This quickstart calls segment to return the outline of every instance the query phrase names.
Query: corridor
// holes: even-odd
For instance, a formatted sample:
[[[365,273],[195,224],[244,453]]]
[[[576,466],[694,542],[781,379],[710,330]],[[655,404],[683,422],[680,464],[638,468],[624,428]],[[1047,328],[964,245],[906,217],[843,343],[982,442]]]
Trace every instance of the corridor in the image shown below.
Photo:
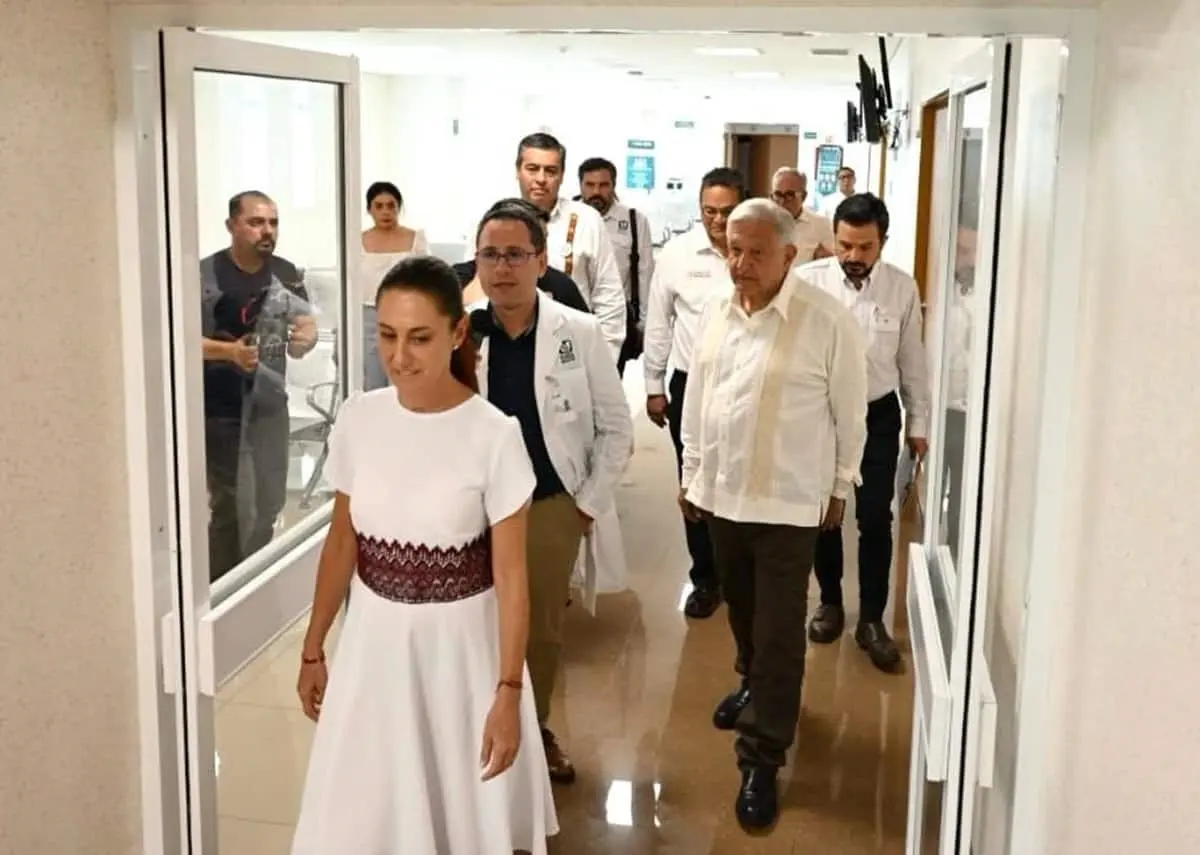
[[[595,619],[575,605],[570,611],[562,677],[551,723],[576,763],[580,775],[575,785],[555,788],[561,831],[550,847],[558,855],[714,855],[818,853],[825,855],[900,855],[904,850],[912,695],[909,672],[891,677],[875,671],[848,633],[838,645],[809,650],[802,715],[792,764],[782,772],[782,814],[777,829],[766,838],[750,838],[737,826],[732,808],[739,780],[732,753],[732,737],[711,727],[712,708],[735,684],[732,647],[723,609],[708,621],[687,621],[682,614],[688,559],[676,510],[674,462],[669,436],[648,423],[637,403],[643,401],[639,365],[627,372],[626,391],[636,408],[637,450],[618,499],[630,566],[629,591],[600,598]],[[217,719],[221,855],[287,855],[298,809],[312,726],[299,709],[294,690],[302,621],[220,692]],[[892,597],[897,640],[908,655],[900,588]],[[847,601],[858,586],[851,564],[846,582]],[[810,603],[815,604],[816,581],[810,587]]]

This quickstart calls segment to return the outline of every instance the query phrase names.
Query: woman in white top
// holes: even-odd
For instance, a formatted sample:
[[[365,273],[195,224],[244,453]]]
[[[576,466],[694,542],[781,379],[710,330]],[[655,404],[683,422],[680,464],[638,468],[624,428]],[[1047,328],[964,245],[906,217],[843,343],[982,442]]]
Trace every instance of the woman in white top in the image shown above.
[[[356,396],[345,404],[334,429],[326,472],[336,492],[331,527],[320,560],[311,617],[303,645],[298,690],[305,713],[318,722],[292,854],[297,855],[469,855],[510,855],[515,849],[543,855],[557,822],[525,658],[529,618],[525,529],[535,478],[518,423],[477,395],[475,356],[456,275],[439,259],[414,256],[389,271],[378,290],[379,352],[392,386]],[[328,677],[323,644],[349,588],[353,592]]]
[[[376,290],[384,277],[398,262],[411,255],[424,255],[429,251],[424,232],[401,225],[399,220],[403,210],[403,197],[398,188],[390,182],[374,182],[366,192],[367,210],[374,223],[373,227],[365,231],[361,236],[362,250],[359,266],[359,292],[363,301],[364,389],[368,391],[388,385],[387,376],[381,367],[376,346],[376,312],[374,303]]]

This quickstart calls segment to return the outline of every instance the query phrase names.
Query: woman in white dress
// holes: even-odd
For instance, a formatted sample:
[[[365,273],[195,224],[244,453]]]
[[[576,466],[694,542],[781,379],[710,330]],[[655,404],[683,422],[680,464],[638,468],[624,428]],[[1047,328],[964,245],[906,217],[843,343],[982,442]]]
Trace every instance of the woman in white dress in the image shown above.
[[[398,262],[412,255],[425,255],[429,251],[424,231],[401,225],[400,220],[403,210],[403,197],[397,186],[390,182],[374,182],[368,189],[366,195],[367,210],[373,221],[373,227],[363,232],[361,238],[362,252],[359,260],[358,287],[363,302],[364,346],[364,389],[368,391],[386,386],[388,382],[387,375],[381,364],[376,344],[377,340],[375,297],[377,288],[384,277]]]
[[[476,394],[475,356],[457,278],[446,264],[431,257],[411,257],[390,270],[378,290],[379,351],[393,386],[356,396],[345,404],[333,432],[326,472],[336,492],[332,523],[319,564],[313,607],[302,651],[298,691],[306,714],[318,722],[292,855],[511,855],[514,849],[542,855],[557,823],[525,656],[529,617],[525,551],[528,508],[535,480],[518,424]],[[349,587],[354,591],[327,676],[324,643]]]

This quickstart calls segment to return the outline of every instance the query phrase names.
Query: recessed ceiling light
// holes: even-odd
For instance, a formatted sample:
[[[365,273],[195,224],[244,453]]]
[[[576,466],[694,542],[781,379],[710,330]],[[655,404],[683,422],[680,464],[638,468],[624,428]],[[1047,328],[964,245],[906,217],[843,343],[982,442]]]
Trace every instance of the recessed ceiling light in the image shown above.
[[[757,80],[770,79],[776,79],[780,77],[779,72],[773,71],[748,71],[746,72],[736,72],[732,75],[738,79],[743,79],[748,80],[753,79]]]
[[[713,57],[756,57],[762,55],[762,50],[752,47],[700,47],[695,49],[695,53],[699,55]]]

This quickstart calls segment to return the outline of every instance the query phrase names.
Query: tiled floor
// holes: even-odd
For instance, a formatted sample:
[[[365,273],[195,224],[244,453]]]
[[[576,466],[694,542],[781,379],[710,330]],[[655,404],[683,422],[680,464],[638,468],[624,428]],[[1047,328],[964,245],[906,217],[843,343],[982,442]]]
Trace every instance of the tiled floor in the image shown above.
[[[562,832],[551,844],[556,855],[709,855],[819,853],[825,855],[903,852],[912,697],[910,677],[876,673],[848,636],[838,645],[810,650],[795,760],[784,773],[783,817],[771,836],[751,839],[738,829],[731,812],[738,781],[729,737],[710,725],[712,706],[733,686],[732,649],[723,611],[707,621],[689,623],[679,611],[685,590],[687,558],[674,504],[674,467],[669,438],[639,418],[636,462],[622,486],[621,510],[631,567],[629,592],[602,598],[595,619],[573,607],[568,627],[565,666],[553,723],[579,768],[579,781],[557,791]],[[220,692],[217,715],[221,855],[279,855],[287,853],[297,810],[312,727],[299,710],[294,693],[300,632],[297,626]],[[907,649],[901,610],[896,628],[900,643]],[[857,587],[851,566],[846,582],[848,595]]]

